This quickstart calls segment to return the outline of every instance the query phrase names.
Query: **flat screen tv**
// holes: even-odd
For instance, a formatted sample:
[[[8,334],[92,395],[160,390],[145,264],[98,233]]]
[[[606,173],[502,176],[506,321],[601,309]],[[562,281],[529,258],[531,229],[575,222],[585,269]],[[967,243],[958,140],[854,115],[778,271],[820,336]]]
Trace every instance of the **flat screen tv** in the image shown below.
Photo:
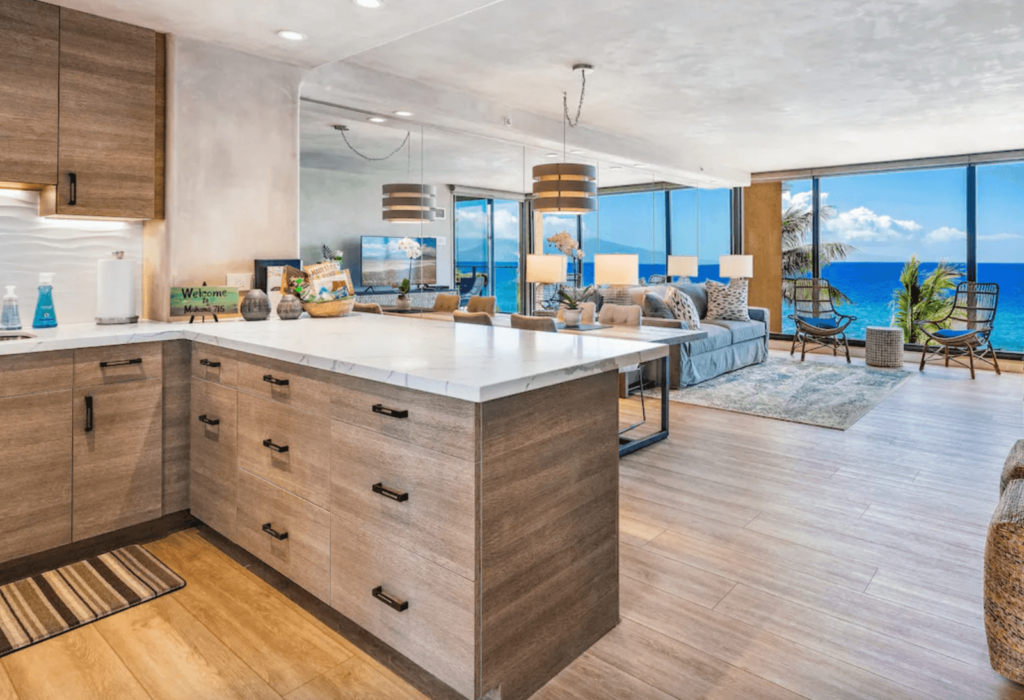
[[[437,238],[411,238],[421,245],[422,257],[410,260],[398,244],[406,237],[377,237],[363,236],[361,240],[361,285],[368,287],[399,285],[403,279],[408,277],[412,285],[431,285],[437,283]]]

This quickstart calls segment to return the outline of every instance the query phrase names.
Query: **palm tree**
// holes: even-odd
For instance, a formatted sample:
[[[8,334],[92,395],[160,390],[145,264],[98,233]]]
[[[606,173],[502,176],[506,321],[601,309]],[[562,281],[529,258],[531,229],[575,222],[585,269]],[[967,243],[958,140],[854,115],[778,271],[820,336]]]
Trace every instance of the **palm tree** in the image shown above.
[[[791,304],[794,300],[793,284],[787,280],[805,276],[813,271],[813,245],[807,241],[813,226],[813,210],[796,204],[791,204],[782,215],[782,250],[783,298]],[[845,259],[856,250],[852,245],[838,242],[829,242],[820,244],[820,259],[822,267]],[[850,299],[837,288],[831,287],[833,302],[837,304],[851,303]],[[820,208],[821,220],[826,221],[836,216],[836,209],[833,205]]]
[[[903,330],[905,343],[917,343],[921,333],[916,323],[920,321],[939,319],[948,316],[954,302],[954,292],[957,280],[963,275],[957,267],[944,261],[940,261],[935,269],[921,282],[920,277],[920,263],[915,254],[905,265],[900,276],[901,287],[893,292],[893,324]]]

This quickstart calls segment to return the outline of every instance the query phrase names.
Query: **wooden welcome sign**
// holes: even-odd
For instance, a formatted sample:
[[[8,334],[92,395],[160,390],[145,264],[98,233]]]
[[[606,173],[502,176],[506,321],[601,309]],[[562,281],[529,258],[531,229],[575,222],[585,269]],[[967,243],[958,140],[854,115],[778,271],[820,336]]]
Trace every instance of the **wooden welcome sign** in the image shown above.
[[[174,317],[237,314],[239,310],[239,291],[237,287],[193,286],[195,287],[172,287],[170,291],[170,316]]]

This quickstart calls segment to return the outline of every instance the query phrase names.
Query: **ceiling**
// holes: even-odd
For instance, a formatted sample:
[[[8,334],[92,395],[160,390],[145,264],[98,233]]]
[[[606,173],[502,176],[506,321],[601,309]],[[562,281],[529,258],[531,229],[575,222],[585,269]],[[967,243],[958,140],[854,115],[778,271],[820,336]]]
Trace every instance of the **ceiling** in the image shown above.
[[[582,125],[570,137],[599,159],[642,162],[679,175],[672,180],[708,178],[706,185],[743,183],[750,173],[1024,148],[1024,3],[1017,0],[776,0],[767,3],[747,0],[431,0],[388,0],[381,10],[358,9],[350,0],[295,0],[252,3],[241,0],[61,0],[61,4],[199,38],[304,66],[326,64],[309,73],[302,94],[371,111],[413,110],[418,120],[546,148],[561,140],[562,90],[575,107],[580,79],[570,68],[577,61],[593,62],[598,70],[589,76]],[[286,26],[309,34],[309,41],[286,46],[273,32]],[[514,126],[505,126],[502,115],[514,115]]]

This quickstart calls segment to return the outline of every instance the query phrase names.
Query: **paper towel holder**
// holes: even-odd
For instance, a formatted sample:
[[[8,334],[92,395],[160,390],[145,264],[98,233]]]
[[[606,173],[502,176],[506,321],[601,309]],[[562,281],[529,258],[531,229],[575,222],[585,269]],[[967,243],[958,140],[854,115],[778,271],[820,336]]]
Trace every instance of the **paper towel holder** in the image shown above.
[[[98,298],[103,299],[105,291],[108,294],[113,293],[126,296],[130,300],[129,305],[134,308],[135,300],[135,294],[134,281],[124,281],[128,286],[122,289],[105,289],[107,283],[112,281],[103,279],[102,260],[98,268]],[[100,317],[99,314],[96,319],[97,325],[108,325],[131,324],[138,323],[139,315],[119,315],[115,313]],[[113,260],[122,261],[125,256],[125,251],[114,251],[112,255]]]

